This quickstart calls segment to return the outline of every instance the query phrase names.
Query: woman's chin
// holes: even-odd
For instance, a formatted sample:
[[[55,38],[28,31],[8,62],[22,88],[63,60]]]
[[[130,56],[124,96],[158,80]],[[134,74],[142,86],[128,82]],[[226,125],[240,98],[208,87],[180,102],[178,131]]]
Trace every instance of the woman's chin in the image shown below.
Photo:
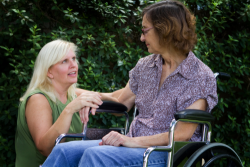
[[[148,52],[153,54],[153,53],[148,47]]]
[[[74,80],[69,83],[72,85],[74,84],[77,83],[77,80]]]
[[[157,52],[153,51],[149,49],[148,48],[148,52],[152,54],[160,54]]]

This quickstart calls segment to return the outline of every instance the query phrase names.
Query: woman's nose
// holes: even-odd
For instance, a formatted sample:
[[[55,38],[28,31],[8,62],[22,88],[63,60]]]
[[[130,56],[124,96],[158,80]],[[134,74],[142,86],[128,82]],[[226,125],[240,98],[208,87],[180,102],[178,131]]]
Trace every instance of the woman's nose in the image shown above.
[[[142,33],[140,38],[141,42],[145,42],[145,38],[143,33]]]
[[[70,64],[71,69],[72,67],[76,67],[77,65],[77,64],[76,60],[72,60],[71,59]]]

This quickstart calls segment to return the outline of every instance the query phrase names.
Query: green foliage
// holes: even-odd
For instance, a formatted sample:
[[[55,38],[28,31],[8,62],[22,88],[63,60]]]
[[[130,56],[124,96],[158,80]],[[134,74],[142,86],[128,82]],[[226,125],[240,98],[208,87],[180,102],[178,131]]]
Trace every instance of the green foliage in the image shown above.
[[[26,89],[32,74],[35,59],[40,49],[49,41],[60,38],[71,41],[77,44],[79,48],[78,59],[80,63],[78,83],[80,88],[104,92],[111,92],[125,86],[128,79],[128,71],[134,67],[139,58],[148,55],[146,48],[139,40],[141,24],[140,12],[144,6],[154,2],[147,0],[123,0],[119,1],[111,0],[71,0],[65,1],[55,0],[51,1],[29,0],[20,0],[16,1],[4,0],[0,4],[0,53],[1,58],[0,99],[0,166],[14,166],[15,156],[14,144],[17,110],[19,103],[19,99]],[[250,166],[250,114],[249,71],[250,57],[249,47],[250,3],[246,0],[241,1],[231,0],[191,0],[183,2],[196,14],[198,41],[194,53],[214,71],[221,71],[229,73],[231,77],[228,81],[218,80],[219,105],[212,111],[216,119],[213,131],[213,140],[225,143],[232,147],[240,156],[245,166]],[[99,114],[90,118],[93,127],[115,127],[123,125],[124,118],[106,114]]]
[[[205,1],[201,0],[197,1],[191,0],[189,1],[185,1],[186,5],[193,11],[197,19],[197,23],[198,43],[194,51],[195,54],[214,71],[220,71],[229,73],[231,77],[228,81],[218,80],[217,84],[218,88],[219,102],[213,113],[216,119],[213,131],[213,140],[217,142],[222,142],[232,147],[240,156],[245,166],[250,166],[250,147],[249,130],[250,126],[249,122],[250,118],[250,93],[249,88],[250,80],[249,75],[250,69],[249,40],[250,10],[250,5],[248,1],[221,0]]]

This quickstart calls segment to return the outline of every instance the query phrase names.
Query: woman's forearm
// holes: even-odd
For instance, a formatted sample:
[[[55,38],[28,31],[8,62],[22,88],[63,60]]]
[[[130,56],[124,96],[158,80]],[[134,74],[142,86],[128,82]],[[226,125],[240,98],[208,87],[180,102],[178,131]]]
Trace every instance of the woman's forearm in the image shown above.
[[[101,96],[101,100],[111,101],[115,101],[118,102],[118,99],[124,89],[123,87],[122,89],[120,89],[116,91],[109,93],[99,93]],[[90,91],[78,88],[76,88],[76,92],[75,90],[77,96],[81,95],[79,94],[90,92]]]
[[[103,145],[122,146],[126,147],[135,148],[147,148],[151,146],[164,146],[168,145],[169,141],[169,133],[167,132],[150,136],[132,137],[130,137],[120,134],[117,132],[111,131],[113,132],[111,132],[102,138],[102,140],[99,144],[99,145]]]
[[[48,156],[54,146],[55,142],[55,139],[62,133],[67,133],[69,129],[70,126],[73,113],[71,108],[67,108],[67,107],[63,110],[56,122],[53,124],[52,110],[48,101],[45,96],[44,96],[40,94],[36,94],[32,96],[31,96],[26,106],[25,115],[27,122],[28,127],[34,142],[37,148],[43,155]]]
[[[100,93],[102,101],[103,100],[110,101],[114,101],[119,102],[118,99],[124,89],[123,87],[122,89],[120,89],[114,92],[108,93]]]
[[[146,148],[152,146],[165,146],[169,144],[169,132],[164,132],[166,133],[162,133],[150,136],[135,137],[133,138],[134,142],[134,143],[138,144],[138,147],[141,147]],[[189,141],[190,139],[193,135],[198,125],[199,124],[194,123],[180,122],[178,122],[175,129],[174,134],[174,141]]]
[[[44,135],[40,140],[39,144],[39,148],[38,148],[43,155],[48,156],[52,150],[55,145],[55,141],[59,135],[63,134],[64,133],[68,133],[71,124],[72,118],[72,114],[66,107],[62,112],[58,118],[55,122]]]
[[[147,148],[153,146],[165,146],[169,144],[169,134],[170,133],[166,132],[164,133],[163,133],[151,136],[134,137],[133,139],[137,146],[134,147],[144,148]]]
[[[112,97],[114,97],[118,99],[121,94],[124,90],[124,88],[123,88],[121,89],[120,89],[112,93]]]

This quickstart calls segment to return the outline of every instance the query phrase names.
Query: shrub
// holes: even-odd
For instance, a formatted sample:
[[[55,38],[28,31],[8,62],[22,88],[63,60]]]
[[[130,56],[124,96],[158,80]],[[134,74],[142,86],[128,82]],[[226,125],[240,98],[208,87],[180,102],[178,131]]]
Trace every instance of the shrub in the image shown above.
[[[128,71],[134,67],[139,58],[148,55],[146,48],[139,40],[141,24],[140,14],[142,7],[154,2],[146,0],[124,0],[120,1],[110,0],[71,0],[65,1],[55,0],[51,1],[25,0],[12,1],[4,0],[1,2],[0,21],[0,45],[1,57],[0,66],[2,66],[0,84],[0,166],[14,166],[15,157],[14,140],[17,112],[20,97],[25,91],[31,77],[35,59],[42,46],[51,40],[59,38],[74,42],[80,47],[78,58],[80,62],[78,86],[85,89],[103,92],[110,92],[125,86],[128,79]],[[231,0],[190,0],[183,2],[196,14],[197,22],[198,43],[194,50],[195,54],[214,71],[221,71],[229,73],[232,77],[227,81],[218,80],[219,105],[212,111],[216,119],[213,131],[213,141],[225,143],[232,147],[240,156],[246,167],[250,165],[250,153],[249,146],[250,124],[249,71],[249,43],[250,3],[246,0],[241,1]],[[93,126],[121,126],[124,118],[100,114],[89,119]]]

